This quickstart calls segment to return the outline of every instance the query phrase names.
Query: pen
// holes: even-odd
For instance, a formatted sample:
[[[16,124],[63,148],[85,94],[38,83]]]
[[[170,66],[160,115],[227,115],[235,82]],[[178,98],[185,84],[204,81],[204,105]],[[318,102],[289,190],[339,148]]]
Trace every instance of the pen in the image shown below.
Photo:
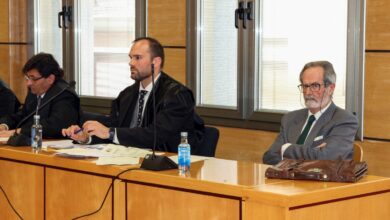
[[[74,130],[74,134],[78,134],[79,133],[84,130],[82,129],[84,128],[81,128],[79,129],[75,131]]]

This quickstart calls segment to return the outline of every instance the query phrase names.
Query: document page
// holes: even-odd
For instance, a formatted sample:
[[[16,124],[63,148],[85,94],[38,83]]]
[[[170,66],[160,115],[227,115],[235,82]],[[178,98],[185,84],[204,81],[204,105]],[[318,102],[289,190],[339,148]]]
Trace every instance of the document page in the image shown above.
[[[99,158],[95,162],[99,165],[103,165],[110,164],[115,165],[134,164],[138,164],[140,159],[151,153],[151,151],[140,148],[132,147],[126,147],[121,145],[111,144],[99,144],[97,145],[76,145],[72,148],[67,148],[69,149],[64,148],[56,150],[57,154],[55,155],[60,156],[74,158],[90,157],[94,157]]]

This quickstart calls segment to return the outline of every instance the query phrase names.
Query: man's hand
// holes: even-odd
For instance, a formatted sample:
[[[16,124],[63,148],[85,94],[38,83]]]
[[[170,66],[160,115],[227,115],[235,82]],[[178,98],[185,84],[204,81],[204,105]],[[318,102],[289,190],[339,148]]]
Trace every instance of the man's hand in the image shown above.
[[[4,124],[0,124],[0,131],[7,131],[8,129],[8,127]]]
[[[15,132],[15,130],[3,130],[1,131],[0,132],[0,137],[8,137],[12,136]]]
[[[84,131],[77,125],[73,125],[65,129],[62,129],[62,135],[70,138],[81,143],[87,143],[89,139],[89,137],[88,133]]]
[[[322,149],[326,147],[327,143],[324,142],[322,143],[315,148],[319,148]]]
[[[102,139],[108,139],[109,137],[109,128],[100,123],[96,121],[88,121],[83,124],[83,131],[88,133],[90,135],[94,135]]]

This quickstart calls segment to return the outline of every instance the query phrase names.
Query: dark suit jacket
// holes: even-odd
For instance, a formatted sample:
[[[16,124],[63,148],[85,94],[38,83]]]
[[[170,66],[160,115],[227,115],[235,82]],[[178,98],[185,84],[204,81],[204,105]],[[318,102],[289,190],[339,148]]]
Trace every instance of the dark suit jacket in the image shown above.
[[[58,79],[46,93],[44,97],[41,101],[41,107],[38,113],[40,116],[40,122],[43,128],[43,138],[63,138],[61,131],[62,128],[66,128],[74,124],[78,124],[80,116],[80,105],[79,98],[73,89],[69,88],[67,83],[64,80]],[[33,115],[26,119],[25,119],[29,114],[36,111],[37,103],[37,96],[29,92],[26,97],[25,102],[21,110],[16,113],[0,118],[0,124],[4,123],[8,125],[9,129],[15,129],[17,126],[21,128],[21,133],[30,136],[31,128],[33,121]],[[57,97],[50,101],[48,100],[57,95]],[[64,88],[65,90],[61,92]]]
[[[353,144],[358,127],[358,122],[355,116],[331,103],[328,109],[321,115],[308,135],[305,143],[301,145],[295,144],[300,134],[308,116],[308,109],[303,109],[291,112],[285,115],[282,119],[280,132],[277,138],[266,153],[263,156],[263,162],[267,164],[275,164],[281,161],[281,148],[283,144],[288,143],[293,144],[287,148],[283,155],[284,158],[296,159],[319,160],[331,160],[340,158],[345,159],[352,159],[353,153]],[[324,148],[318,148],[318,146],[323,143],[327,143]]]
[[[177,152],[177,147],[180,141],[180,131],[187,131],[189,136],[189,142],[191,146],[192,153],[196,154],[198,148],[204,137],[204,125],[202,120],[194,111],[195,104],[193,94],[189,89],[162,72],[155,86],[156,120],[157,139],[156,150],[172,152]],[[116,128],[117,135],[120,145],[133,146],[145,148],[153,148],[153,118],[153,99],[151,93],[145,107],[144,114],[141,127],[129,128],[138,100],[140,82],[137,82],[122,91],[112,104],[110,119],[108,121],[101,121],[107,126]],[[92,143],[102,142],[108,142],[94,137]]]
[[[20,103],[17,98],[11,90],[0,80],[0,117],[2,117],[8,114],[12,114],[18,111],[19,107],[20,107]]]

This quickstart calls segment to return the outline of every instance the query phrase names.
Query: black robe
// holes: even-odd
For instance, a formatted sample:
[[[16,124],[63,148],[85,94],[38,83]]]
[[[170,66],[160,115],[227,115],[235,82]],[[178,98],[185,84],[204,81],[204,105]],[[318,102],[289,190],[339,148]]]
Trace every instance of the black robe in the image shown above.
[[[20,103],[17,98],[11,90],[0,80],[0,117],[17,112],[20,106]]]
[[[194,112],[195,102],[191,90],[170,77],[162,72],[155,86],[156,120],[157,139],[156,150],[172,152],[177,152],[177,147],[180,142],[180,132],[184,131],[188,132],[189,143],[191,146],[192,154],[196,154],[204,138],[204,125],[203,120]],[[110,119],[102,123],[109,127],[115,127],[118,140],[121,145],[145,148],[153,148],[154,125],[153,122],[154,117],[153,112],[153,98],[151,93],[146,104],[142,121],[141,127],[130,128],[131,121],[138,101],[139,89],[140,83],[138,82],[123,90],[116,99],[112,103]],[[107,140],[103,140],[93,137],[92,143],[107,142]]]
[[[79,98],[73,89],[72,90],[64,80],[59,79],[48,90],[41,101],[41,107],[38,113],[40,116],[40,122],[43,128],[43,138],[63,138],[61,130],[74,124],[78,124],[80,119],[80,102]],[[33,123],[33,116],[26,118],[29,114],[36,111],[37,103],[37,96],[29,92],[26,97],[25,102],[21,110],[14,114],[8,115],[0,118],[0,124],[4,123],[8,125],[9,129],[21,128],[21,133],[30,137],[31,127]],[[57,96],[53,100],[53,96]]]

